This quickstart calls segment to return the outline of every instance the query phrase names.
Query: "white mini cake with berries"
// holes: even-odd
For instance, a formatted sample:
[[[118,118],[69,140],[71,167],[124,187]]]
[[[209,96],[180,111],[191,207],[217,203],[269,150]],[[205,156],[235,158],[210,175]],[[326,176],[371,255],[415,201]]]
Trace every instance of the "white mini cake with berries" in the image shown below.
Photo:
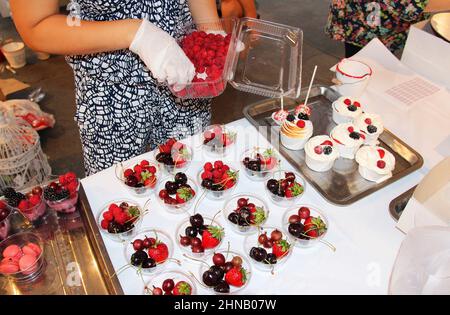
[[[382,132],[383,134],[384,128],[383,123],[381,118],[378,114],[363,113],[354,120],[355,126],[364,134],[366,138],[365,140],[365,144],[374,146],[378,144],[378,139]]]
[[[366,179],[378,183],[382,182],[393,176],[392,173],[395,167],[395,157],[388,151],[380,147],[376,146],[362,146],[356,154],[356,161],[359,165],[358,169],[361,176]]]
[[[354,159],[356,151],[358,151],[359,147],[363,144],[365,140],[365,136],[361,133],[357,127],[351,123],[338,124],[331,132],[330,136],[335,144],[335,147],[338,149],[340,157],[350,159]]]
[[[334,146],[332,139],[329,136],[323,135],[312,137],[306,144],[305,147],[305,161],[308,167],[313,170],[317,172],[325,172],[329,170],[333,167],[334,162],[339,156],[338,150]]]
[[[310,111],[308,107],[304,106],[303,110],[297,115],[289,114],[280,129],[280,138],[282,145],[291,150],[300,150],[304,149],[305,144],[311,137],[313,133],[313,125],[309,117]]]
[[[336,124],[349,123],[351,122],[363,113],[360,102],[356,100],[352,99],[348,97],[343,96],[339,98],[339,99],[332,103],[333,120]]]

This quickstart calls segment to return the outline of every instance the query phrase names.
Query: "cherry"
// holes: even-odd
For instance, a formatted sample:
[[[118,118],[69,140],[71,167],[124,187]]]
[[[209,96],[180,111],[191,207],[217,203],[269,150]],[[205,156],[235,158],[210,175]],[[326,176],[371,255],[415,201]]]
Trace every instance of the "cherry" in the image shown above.
[[[186,226],[185,232],[185,236],[193,238],[197,237],[198,233],[197,229],[192,226],[188,226],[187,228]]]
[[[224,266],[226,261],[224,255],[220,253],[215,253],[213,256],[213,261],[214,265],[219,266]]]
[[[229,271],[234,268],[234,266],[230,260],[228,263],[227,261],[223,267],[225,272],[225,273]]]
[[[258,240],[258,242],[262,245],[268,240],[267,233],[262,233],[264,234],[259,235]]]
[[[239,198],[237,202],[238,207],[241,208],[245,206],[247,206],[248,200],[249,199],[243,198]]]
[[[301,221],[301,217],[298,215],[291,215],[289,218],[289,223],[299,223]]]
[[[202,243],[201,239],[197,237],[193,237],[191,240],[191,246],[201,246],[202,244]]]
[[[152,291],[152,294],[155,295],[163,295],[163,291],[162,289],[158,287],[154,287]]]
[[[263,246],[266,248],[272,248],[273,246],[273,241],[271,239],[267,239],[266,242],[264,242]]]
[[[174,279],[167,279],[163,282],[162,286],[162,290],[167,293],[167,292],[171,292],[173,289],[175,285],[174,281],[172,280]]]
[[[168,197],[169,197],[169,195],[167,191],[168,190],[162,189],[159,193],[159,197],[164,200],[165,199]]]
[[[144,239],[142,244],[144,248],[148,249],[149,248],[156,244],[156,240],[153,238],[144,237],[146,238]]]
[[[204,224],[204,220],[201,214],[196,214],[190,217],[190,224],[194,227],[200,227]]]
[[[135,251],[139,251],[143,249],[144,248],[143,243],[144,243],[141,239],[138,239],[134,240],[132,244],[133,244],[133,248]]]
[[[282,239],[282,232],[276,229],[277,230],[272,231],[271,236],[271,240],[275,242],[276,242]]]
[[[187,246],[191,245],[191,239],[189,237],[185,236],[180,236],[180,244],[183,246]]]
[[[310,215],[310,209],[307,207],[302,207],[298,210],[298,214],[301,219],[306,220]],[[292,223],[297,223],[295,222],[289,222]]]
[[[285,179],[289,182],[294,182],[296,178],[295,174],[292,172],[286,172],[285,175]]]
[[[193,253],[204,253],[204,247],[201,245],[191,245],[191,249]]]
[[[233,258],[231,262],[234,265],[232,266],[239,267],[241,266],[243,262],[241,257],[237,256],[233,257]]]
[[[32,194],[37,195],[42,195],[42,188],[39,186],[37,186],[32,189]]]
[[[383,169],[387,166],[386,165],[385,161],[381,160],[380,160],[378,161],[377,162],[377,167],[381,169]]]
[[[211,287],[217,285],[220,280],[216,273],[213,272],[209,270],[208,270],[203,273],[202,278],[204,284]]]

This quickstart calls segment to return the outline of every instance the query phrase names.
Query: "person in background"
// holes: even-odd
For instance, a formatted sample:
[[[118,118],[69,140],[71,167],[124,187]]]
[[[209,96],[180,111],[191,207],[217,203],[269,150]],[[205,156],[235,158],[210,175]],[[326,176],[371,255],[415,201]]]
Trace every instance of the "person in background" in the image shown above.
[[[216,0],[219,17],[228,18],[234,17],[239,18],[245,17],[256,18],[258,17],[255,0]]]
[[[76,110],[75,119],[78,123],[85,162],[86,175],[90,175],[145,152],[149,146],[151,150],[171,137],[182,138],[200,132],[210,124],[210,100],[192,99],[182,101],[174,96],[164,82],[181,88],[192,80],[196,70],[175,39],[184,35],[183,25],[192,21],[199,22],[218,19],[215,0],[74,0],[70,2],[68,16],[59,13],[59,0],[9,0],[16,26],[22,38],[31,49],[48,53],[66,55],[68,63],[73,69],[75,78]]]
[[[407,37],[407,33],[411,24],[416,23],[426,18],[425,12],[433,12],[437,11],[450,10],[450,0],[377,0],[371,1],[349,0],[331,0],[330,10],[326,27],[326,31],[332,39],[345,42],[345,57],[351,57],[374,38],[378,38],[393,52],[404,47]]]

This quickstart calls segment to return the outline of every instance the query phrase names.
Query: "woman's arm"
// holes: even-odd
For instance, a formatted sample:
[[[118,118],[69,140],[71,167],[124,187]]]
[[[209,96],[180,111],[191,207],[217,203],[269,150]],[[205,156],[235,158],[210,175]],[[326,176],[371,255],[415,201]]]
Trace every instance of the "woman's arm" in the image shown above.
[[[246,17],[257,18],[257,12],[256,7],[255,0],[239,0],[240,3],[244,10],[244,16]]]
[[[43,1],[33,0],[10,0],[11,11],[17,28],[22,38],[31,49],[48,53],[68,55],[96,53],[124,49],[129,47],[141,23],[141,20],[124,20],[107,22],[87,21],[81,21],[80,26],[70,26],[67,22],[67,16],[59,14],[59,0],[47,0]]]
[[[450,1],[448,0],[429,0],[428,3],[428,4],[425,9],[426,12],[435,12],[446,11],[450,10]]]
[[[219,19],[215,0],[189,0],[189,5],[191,13],[193,18],[196,23],[201,23],[201,22],[217,20]]]

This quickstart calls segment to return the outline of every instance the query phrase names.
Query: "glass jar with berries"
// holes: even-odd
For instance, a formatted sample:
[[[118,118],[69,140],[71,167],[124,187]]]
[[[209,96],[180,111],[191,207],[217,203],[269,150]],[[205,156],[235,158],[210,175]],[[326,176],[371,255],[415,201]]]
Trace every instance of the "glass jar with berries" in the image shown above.
[[[228,154],[236,142],[237,134],[233,129],[224,125],[217,124],[207,127],[204,132],[200,134],[200,140],[203,148],[207,154],[215,156],[224,156]]]
[[[288,206],[299,200],[303,196],[305,192],[306,187],[306,183],[304,179],[296,172],[283,170],[279,170],[271,174],[270,178],[266,182],[265,188],[273,203],[277,205],[284,206]]]
[[[117,164],[115,168],[115,173],[117,178],[123,185],[133,196],[138,197],[145,197],[149,195],[156,187],[159,175],[158,172],[158,167],[154,164],[145,159],[141,159]]]
[[[279,158],[277,154],[274,149],[270,148],[264,148],[256,147],[244,151],[241,157],[241,164],[244,171],[248,178],[255,181],[264,181],[274,171],[275,171],[279,164]]]
[[[186,170],[190,164],[192,160],[192,152],[190,148],[187,144],[180,142],[173,138],[171,138],[164,143],[158,146],[154,151],[154,158],[167,173],[173,174],[177,172],[181,172]]]
[[[77,209],[78,193],[80,184],[76,174],[72,172],[68,172],[68,173],[58,176],[57,180],[53,181],[44,188],[44,198],[49,208],[59,213],[64,214],[74,213]]]
[[[195,182],[184,173],[182,172],[177,172],[174,177],[171,175],[161,180],[161,181],[157,189],[158,194],[157,198],[161,205],[169,212],[175,214],[182,214],[189,210],[193,205],[198,193],[198,187]]]
[[[97,218],[97,222],[101,233],[110,239],[117,242],[123,242],[128,240],[133,237],[140,226],[142,222],[144,214],[143,208],[136,202],[128,199],[120,199],[118,200],[111,201],[101,208]],[[143,207],[146,208],[147,204]]]
[[[198,180],[201,184],[202,188],[206,194],[206,198],[213,200],[222,200],[233,194],[233,193],[237,186],[239,177],[239,172],[234,168],[220,160],[213,162],[209,162],[205,163],[203,167],[198,174]]]
[[[36,223],[46,214],[47,206],[43,198],[43,191],[41,187],[38,186],[29,191],[25,193],[19,192],[12,188],[8,188],[4,189],[3,193],[6,201],[9,206],[14,210],[18,211],[24,215],[31,223]]]
[[[0,200],[0,241],[4,240],[5,239],[9,236],[11,229],[11,217],[12,211],[4,200]]]

